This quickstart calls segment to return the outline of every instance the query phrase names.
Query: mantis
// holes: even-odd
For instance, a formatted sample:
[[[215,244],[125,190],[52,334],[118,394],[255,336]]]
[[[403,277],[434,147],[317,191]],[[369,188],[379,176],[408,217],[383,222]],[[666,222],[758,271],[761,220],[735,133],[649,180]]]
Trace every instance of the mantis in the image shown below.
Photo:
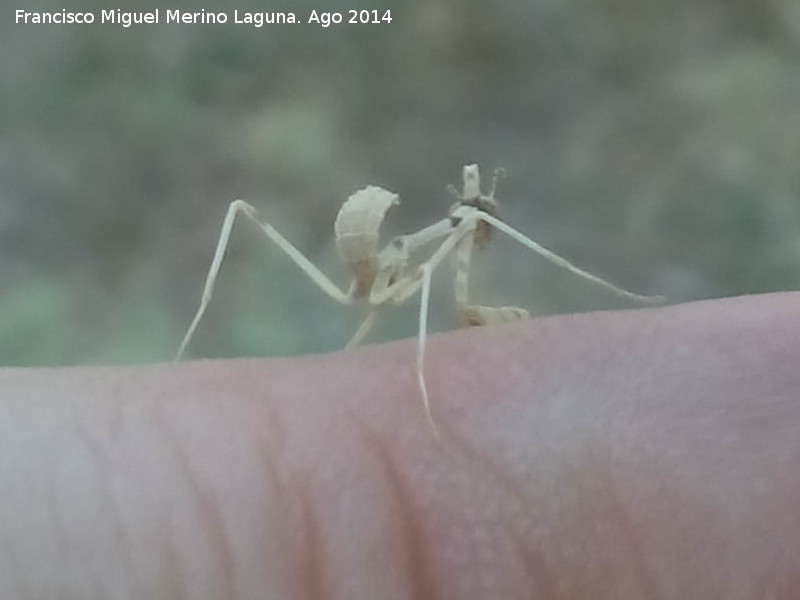
[[[439,431],[433,416],[424,372],[431,283],[432,275],[449,254],[455,253],[454,296],[461,326],[490,325],[530,318],[527,310],[512,306],[486,306],[469,303],[468,288],[473,247],[487,244],[493,231],[498,231],[557,265],[618,295],[639,301],[651,302],[661,300],[659,296],[645,296],[624,290],[578,267],[519,232],[497,217],[498,202],[495,197],[498,179],[505,172],[496,169],[488,195],[482,192],[478,164],[463,166],[463,184],[460,192],[452,186],[447,187],[456,200],[446,217],[413,233],[396,237],[379,249],[379,230],[389,208],[400,203],[398,195],[377,186],[368,186],[352,194],[342,205],[333,225],[338,252],[353,272],[349,287],[346,292],[335,284],[299,250],[271,225],[260,217],[253,206],[238,198],[229,205],[205,282],[200,304],[176,354],[175,361],[180,360],[210,302],[235,220],[240,214],[252,222],[276,245],[329,297],[343,305],[366,305],[365,317],[346,346],[350,349],[360,344],[372,328],[379,310],[386,305],[400,305],[419,292],[420,302],[416,364],[416,376],[426,416],[437,439]],[[426,260],[412,267],[410,259],[424,248],[439,243]]]

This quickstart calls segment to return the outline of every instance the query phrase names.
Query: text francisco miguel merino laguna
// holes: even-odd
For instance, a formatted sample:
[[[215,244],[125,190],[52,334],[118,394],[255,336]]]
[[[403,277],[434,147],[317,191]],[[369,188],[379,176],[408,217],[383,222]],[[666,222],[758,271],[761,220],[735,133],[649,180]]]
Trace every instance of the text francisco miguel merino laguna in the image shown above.
[[[97,20],[94,12],[75,12],[64,10],[49,12],[31,12],[18,8],[15,12],[15,22],[22,24],[91,24]],[[161,22],[161,9],[145,12],[126,12],[119,9],[101,10],[99,23],[121,24],[124,28],[135,24],[157,24]],[[165,23],[208,24],[227,23],[230,16],[225,12],[215,12],[204,10],[193,12],[177,10],[165,10]],[[231,22],[253,25],[259,27],[265,24],[282,23],[299,23],[296,14],[288,12],[258,13],[235,10]]]

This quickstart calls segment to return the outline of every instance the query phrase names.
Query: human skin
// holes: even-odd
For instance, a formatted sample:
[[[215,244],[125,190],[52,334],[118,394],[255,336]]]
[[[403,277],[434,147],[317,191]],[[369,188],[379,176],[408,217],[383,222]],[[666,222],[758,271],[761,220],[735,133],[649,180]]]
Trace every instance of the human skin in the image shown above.
[[[785,293],[700,302],[665,308],[556,317],[430,337],[426,367],[428,387],[441,438],[438,442],[425,418],[415,379],[415,340],[297,359],[214,360],[128,368],[0,369],[0,599],[367,599],[646,598],[800,598],[800,293]]]

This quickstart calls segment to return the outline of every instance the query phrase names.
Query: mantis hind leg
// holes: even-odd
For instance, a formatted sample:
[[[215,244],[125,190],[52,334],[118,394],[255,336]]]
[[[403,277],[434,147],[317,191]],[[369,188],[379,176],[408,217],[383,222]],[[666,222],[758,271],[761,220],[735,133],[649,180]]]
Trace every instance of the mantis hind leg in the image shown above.
[[[350,340],[345,347],[349,349],[357,346],[361,344],[366,336],[369,332],[374,324],[376,319],[376,310],[371,307],[367,315],[361,323],[351,339]]]
[[[302,253],[273,227],[257,218],[255,208],[242,200],[235,200],[229,205],[217,244],[211,266],[207,274],[200,304],[175,356],[175,361],[180,360],[197,327],[203,316],[212,297],[217,277],[228,246],[231,233],[237,215],[243,214],[260,228],[262,232],[296,263],[300,269],[330,297],[337,302],[344,304],[352,304],[352,298],[343,292],[317,267]]]

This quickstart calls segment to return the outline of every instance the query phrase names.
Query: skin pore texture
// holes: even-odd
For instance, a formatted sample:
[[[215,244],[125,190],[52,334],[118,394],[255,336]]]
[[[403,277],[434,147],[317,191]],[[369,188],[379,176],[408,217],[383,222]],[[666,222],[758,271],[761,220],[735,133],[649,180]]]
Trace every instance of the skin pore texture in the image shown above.
[[[427,344],[426,375],[434,416],[443,438],[437,443],[426,420],[415,380],[415,339],[326,355],[291,359],[212,360],[122,368],[0,369],[0,599],[441,599],[570,598],[748,599],[800,597],[800,293],[782,293],[689,303],[666,308],[561,316],[432,336]]]

